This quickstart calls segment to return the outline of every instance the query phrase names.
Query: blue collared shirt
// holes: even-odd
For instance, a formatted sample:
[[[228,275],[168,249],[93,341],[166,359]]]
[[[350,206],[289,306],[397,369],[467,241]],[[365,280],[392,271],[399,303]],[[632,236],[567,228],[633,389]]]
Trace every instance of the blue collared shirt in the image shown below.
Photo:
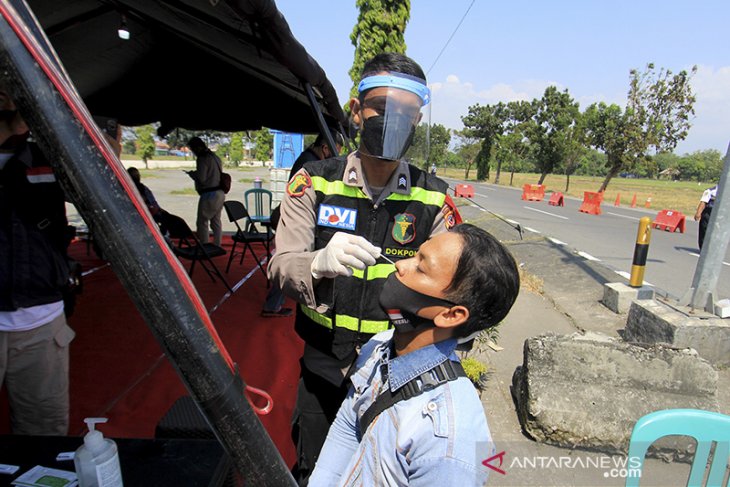
[[[481,462],[495,453],[481,400],[468,378],[461,377],[419,395],[395,404],[376,417],[365,432],[360,431],[359,420],[382,391],[388,388],[394,391],[407,382],[446,360],[458,360],[454,352],[457,344],[456,340],[449,340],[430,345],[402,356],[391,357],[393,329],[376,335],[363,347],[351,378],[352,386],[330,430],[309,483],[313,487],[323,486],[436,485],[485,485],[488,470]],[[387,369],[387,377],[382,377],[383,363]]]

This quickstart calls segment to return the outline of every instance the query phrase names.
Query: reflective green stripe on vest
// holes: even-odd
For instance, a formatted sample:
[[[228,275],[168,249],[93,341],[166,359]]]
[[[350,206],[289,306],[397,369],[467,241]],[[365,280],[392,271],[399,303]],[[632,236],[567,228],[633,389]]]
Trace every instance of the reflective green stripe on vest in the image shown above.
[[[436,191],[431,191],[420,187],[412,186],[410,195],[407,195],[392,193],[386,198],[387,200],[402,201],[418,201],[427,205],[443,206],[446,196],[444,193]]]
[[[392,264],[376,264],[376,265],[368,267],[368,275],[367,280],[372,280],[382,278],[387,278],[395,270],[395,266]],[[364,270],[353,269],[353,277],[361,279],[364,277]]]
[[[327,195],[338,195],[352,198],[369,199],[362,190],[360,187],[353,187],[345,185],[341,180],[331,181],[319,176],[311,176],[313,189]]]
[[[369,199],[360,187],[353,187],[345,185],[341,180],[330,181],[320,176],[313,176],[311,179],[314,190],[327,195],[338,195],[352,198]],[[412,186],[410,195],[392,193],[385,199],[396,201],[418,201],[427,205],[443,206],[446,195],[441,192],[428,190],[420,187]]]
[[[344,328],[352,331],[373,334],[389,329],[389,321],[364,320],[360,321],[355,317],[344,315],[336,315],[338,327]],[[332,319],[311,309],[301,303],[300,308],[305,315],[313,321],[329,329],[332,329]],[[361,324],[358,330],[358,320]]]

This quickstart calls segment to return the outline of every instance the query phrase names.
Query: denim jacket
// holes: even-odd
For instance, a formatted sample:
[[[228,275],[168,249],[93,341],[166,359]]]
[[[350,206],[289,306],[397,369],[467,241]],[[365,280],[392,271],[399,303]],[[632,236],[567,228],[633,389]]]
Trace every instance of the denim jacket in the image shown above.
[[[469,378],[461,377],[391,406],[374,419],[366,431],[360,432],[359,419],[387,386],[394,391],[422,373],[447,360],[458,360],[455,354],[456,340],[443,341],[398,357],[392,351],[392,329],[375,335],[363,348],[351,377],[352,386],[335,419],[309,482],[310,486],[451,485],[469,486],[485,484],[488,469],[481,462],[493,454],[494,448],[481,401]],[[387,369],[387,376],[383,377],[383,369]]]

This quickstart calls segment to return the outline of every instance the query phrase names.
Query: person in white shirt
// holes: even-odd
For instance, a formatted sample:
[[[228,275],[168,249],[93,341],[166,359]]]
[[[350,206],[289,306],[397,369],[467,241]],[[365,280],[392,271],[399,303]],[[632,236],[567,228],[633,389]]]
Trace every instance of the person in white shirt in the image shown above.
[[[69,240],[63,192],[47,160],[35,144],[28,142],[29,130],[7,90],[0,84],[0,386],[6,389],[9,401],[11,429],[14,434],[43,435],[65,435],[68,430],[69,402],[68,391],[69,345],[75,334],[67,324],[64,312],[63,290],[70,278],[66,250]]]

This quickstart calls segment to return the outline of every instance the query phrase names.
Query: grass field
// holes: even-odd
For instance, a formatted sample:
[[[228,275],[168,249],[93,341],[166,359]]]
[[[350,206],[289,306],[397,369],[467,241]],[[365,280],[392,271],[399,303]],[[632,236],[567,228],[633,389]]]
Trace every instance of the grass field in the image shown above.
[[[714,184],[682,181],[612,178],[604,195],[604,205],[614,205],[617,195],[620,195],[620,206],[629,206],[635,194],[637,207],[644,207],[647,199],[651,198],[651,208],[656,210],[669,209],[682,212],[689,218],[693,217],[703,191]],[[546,195],[557,190],[565,195],[583,199],[583,191],[596,192],[603,181],[603,177],[571,176],[569,191],[565,192],[566,176],[551,174],[545,179]],[[512,186],[520,188],[525,184],[536,184],[539,179],[540,175],[531,173],[515,173]],[[439,170],[439,175],[452,178],[463,179],[464,175],[464,169],[447,168]],[[499,185],[509,186],[510,178],[510,172],[501,172]],[[475,180],[476,170],[471,170],[470,175],[470,180]],[[493,170],[491,174],[492,180],[488,181],[492,183],[496,173]]]

